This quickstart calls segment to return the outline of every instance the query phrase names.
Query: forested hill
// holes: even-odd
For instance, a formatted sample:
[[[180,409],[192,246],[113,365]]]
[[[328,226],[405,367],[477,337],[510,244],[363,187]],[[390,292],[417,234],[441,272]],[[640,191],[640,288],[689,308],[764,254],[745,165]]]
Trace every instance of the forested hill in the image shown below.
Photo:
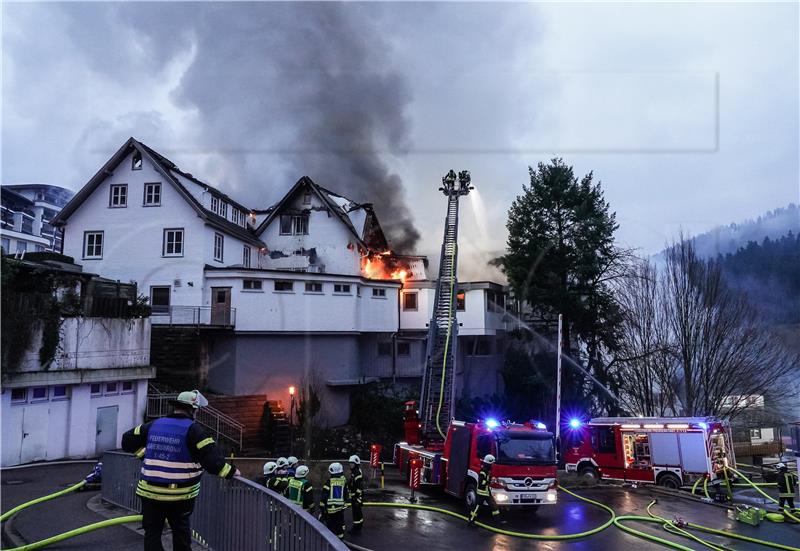
[[[745,292],[751,302],[759,308],[770,322],[785,324],[800,324],[800,233],[790,231],[777,239],[764,238],[759,242],[751,241],[734,252],[717,256],[720,262],[730,285]]]
[[[791,203],[787,207],[775,209],[756,219],[718,227],[694,237],[693,241],[698,254],[703,257],[713,257],[735,252],[742,247],[746,247],[749,242],[754,241],[760,244],[765,237],[776,240],[792,231],[796,236],[800,231],[800,206]]]

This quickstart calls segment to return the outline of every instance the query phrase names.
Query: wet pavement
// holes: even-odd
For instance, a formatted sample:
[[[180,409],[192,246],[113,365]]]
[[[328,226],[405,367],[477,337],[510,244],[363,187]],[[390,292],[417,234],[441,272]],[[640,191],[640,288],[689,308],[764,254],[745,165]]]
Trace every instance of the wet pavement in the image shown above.
[[[428,511],[381,508],[365,508],[365,530],[359,535],[348,535],[347,540],[365,548],[377,551],[410,550],[428,551],[485,549],[497,551],[531,549],[572,549],[601,550],[635,549],[640,550],[665,549],[658,544],[627,534],[612,526],[595,535],[566,541],[536,541],[491,533],[485,530],[469,527],[462,521],[444,514]],[[633,488],[600,485],[590,488],[574,489],[576,493],[608,505],[619,514],[647,515],[646,507],[654,497],[658,501],[652,512],[669,519],[677,515],[690,522],[751,537],[800,548],[800,526],[767,522],[755,528],[735,521],[728,509],[684,498],[658,493],[645,487]],[[562,534],[583,532],[603,523],[610,517],[605,510],[560,492],[558,505],[542,506],[535,512],[528,510],[503,511],[500,522],[483,519],[503,530],[547,534]],[[443,508],[464,514],[463,505],[454,498],[434,490],[418,493],[419,503]],[[366,495],[366,501],[398,501],[407,503],[411,491],[398,484],[388,483],[386,491],[371,488]],[[657,523],[627,522],[629,526],[690,547],[707,549],[694,542],[665,532]],[[698,536],[737,550],[766,549],[759,545],[695,531]]]

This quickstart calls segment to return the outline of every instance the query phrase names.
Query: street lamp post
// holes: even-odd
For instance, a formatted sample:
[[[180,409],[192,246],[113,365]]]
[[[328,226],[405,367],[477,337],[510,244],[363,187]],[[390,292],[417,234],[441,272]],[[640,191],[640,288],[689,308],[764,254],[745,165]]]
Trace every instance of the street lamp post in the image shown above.
[[[290,454],[293,454],[293,447],[294,443],[293,434],[294,419],[295,401],[295,393],[296,389],[294,385],[289,386],[290,404],[289,426],[290,430]]]

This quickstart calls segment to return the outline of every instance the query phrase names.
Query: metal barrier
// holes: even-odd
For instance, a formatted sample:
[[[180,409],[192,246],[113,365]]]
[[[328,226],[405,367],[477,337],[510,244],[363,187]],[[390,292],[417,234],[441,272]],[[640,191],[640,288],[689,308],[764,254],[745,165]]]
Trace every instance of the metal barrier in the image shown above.
[[[205,306],[186,306],[176,305],[166,307],[154,306],[151,315],[151,323],[155,325],[202,326],[229,327],[236,327],[236,308],[224,308]]]
[[[225,480],[204,473],[200,493],[196,501],[191,521],[193,531],[197,540],[208,548],[217,551],[346,551],[347,547],[319,521],[307,512],[293,505],[284,497],[246,479]],[[103,456],[102,498],[108,502],[133,511],[140,511],[140,503],[135,491],[141,465],[141,461],[128,454],[117,452],[106,452]]]

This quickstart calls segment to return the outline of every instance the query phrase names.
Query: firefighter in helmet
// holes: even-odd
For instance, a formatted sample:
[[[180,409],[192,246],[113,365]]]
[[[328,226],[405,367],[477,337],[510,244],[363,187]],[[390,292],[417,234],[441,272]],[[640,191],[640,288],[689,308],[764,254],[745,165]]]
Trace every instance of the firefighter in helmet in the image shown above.
[[[313,487],[311,483],[307,478],[310,469],[305,465],[297,467],[293,476],[288,482],[284,495],[295,504],[308,511],[312,510],[314,505],[313,491]]]
[[[323,487],[320,502],[326,525],[331,531],[341,539],[344,537],[346,527],[344,517],[344,511],[349,504],[350,498],[347,481],[343,473],[343,468],[341,463],[335,462],[329,466],[330,477]]]
[[[223,455],[203,426],[194,421],[196,410],[209,404],[198,390],[180,392],[174,403],[173,414],[137,426],[122,435],[122,448],[143,458],[141,477],[137,485],[136,492],[142,503],[142,524],[145,530],[144,547],[146,551],[163,551],[161,538],[165,520],[169,523],[172,533],[174,551],[191,551],[190,517],[193,511],[195,499],[200,491],[200,482],[203,469],[222,478],[230,479],[240,474],[238,469],[226,462]]]
[[[776,465],[778,473],[777,483],[779,494],[779,508],[787,519],[791,519],[790,515],[795,509],[794,502],[794,498],[796,490],[796,483],[797,475],[788,471],[787,466],[781,462]]]
[[[280,480],[277,473],[277,463],[273,461],[270,461],[265,463],[263,467],[264,481],[264,486],[273,491],[280,493],[279,487],[280,485]]]
[[[482,461],[481,469],[479,473],[478,482],[476,490],[476,501],[469,515],[469,524],[474,525],[475,520],[482,508],[491,510],[491,514],[494,518],[499,515],[499,510],[493,498],[492,498],[489,484],[491,476],[491,466],[495,463],[495,458],[492,454],[487,454]]]
[[[363,502],[363,476],[360,467],[360,458],[354,454],[349,459],[350,473],[349,486],[352,503],[352,514],[353,524],[351,530],[352,533],[358,533],[362,529],[364,520],[362,508]]]
[[[293,478],[297,469],[299,462],[298,458],[294,456],[289,456],[287,459],[287,468],[286,466],[287,474],[287,482]]]
[[[276,474],[278,479],[277,490],[275,490],[282,494],[288,484],[288,459],[285,457],[279,457],[276,462],[277,466]]]

